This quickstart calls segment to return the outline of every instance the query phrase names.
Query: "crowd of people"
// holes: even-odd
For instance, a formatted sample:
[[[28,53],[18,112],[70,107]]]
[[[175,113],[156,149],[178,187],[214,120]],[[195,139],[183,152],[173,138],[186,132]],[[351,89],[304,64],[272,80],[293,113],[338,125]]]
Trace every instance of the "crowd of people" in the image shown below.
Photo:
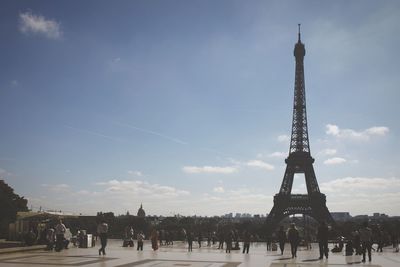
[[[319,248],[319,260],[328,259],[330,252],[335,253],[344,251],[346,256],[357,255],[361,255],[363,262],[372,260],[372,250],[379,252],[383,252],[383,246],[387,245],[384,232],[380,230],[376,236],[365,221],[358,230],[353,232],[351,236],[346,238],[340,236],[332,250],[329,252],[328,245],[330,234],[330,230],[328,226],[325,222],[321,222],[316,231],[315,235]],[[242,253],[249,253],[250,249],[250,244],[254,241],[254,237],[250,231],[245,230],[241,233],[237,230],[228,227],[216,232],[209,231],[205,236],[201,231],[196,232],[189,230],[182,229],[182,233],[187,247],[188,252],[193,251],[193,242],[197,241],[199,249],[206,241],[206,246],[210,247],[218,244],[217,249],[223,250],[227,253],[231,253],[231,250],[241,250],[239,243],[242,243]],[[277,232],[267,239],[267,250],[278,250],[279,245],[280,254],[283,256],[286,242],[290,244],[292,258],[297,258],[297,250],[302,240],[300,232],[293,222],[286,230],[282,224]],[[56,225],[47,229],[46,240],[47,238],[47,250],[54,250],[58,252],[64,249],[68,248],[69,240],[65,236],[67,229],[61,218]],[[151,247],[154,251],[158,250],[160,246],[172,246],[175,239],[175,233],[164,230],[158,230],[153,228],[148,237],[151,242]],[[132,225],[128,225],[125,229],[122,247],[135,247],[134,240],[137,242],[137,250],[143,251],[143,243],[146,237],[143,231],[135,231]],[[105,220],[101,220],[97,227],[97,231],[96,235],[100,240],[100,247],[98,251],[99,255],[106,255],[106,250],[109,227]],[[399,242],[398,237],[392,235],[391,240],[395,253],[399,251]],[[82,243],[83,234],[78,234],[79,243]],[[373,243],[377,243],[377,249],[372,248]]]

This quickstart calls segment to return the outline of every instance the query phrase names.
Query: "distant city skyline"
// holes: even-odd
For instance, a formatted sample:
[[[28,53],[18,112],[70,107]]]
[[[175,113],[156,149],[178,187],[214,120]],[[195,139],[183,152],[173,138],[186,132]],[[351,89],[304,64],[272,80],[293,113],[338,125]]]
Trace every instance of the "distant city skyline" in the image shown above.
[[[400,97],[399,85],[400,5],[398,1],[265,1],[121,1],[114,3],[103,1],[7,1],[0,2],[1,63],[0,82],[0,176],[20,195],[29,199],[28,206],[74,213],[93,214],[99,211],[111,211],[117,214],[134,213],[142,202],[147,214],[170,216],[175,214],[212,216],[233,213],[266,214],[271,210],[274,194],[278,193],[286,165],[284,160],[288,155],[292,115],[295,64],[293,50],[297,37],[297,24],[302,23],[302,38],[306,51],[304,63],[307,110],[311,154],[315,159],[314,168],[321,192],[326,195],[330,212],[349,212],[353,215],[380,213],[400,216],[400,173],[398,101]],[[304,178],[295,177],[293,193],[305,193]]]

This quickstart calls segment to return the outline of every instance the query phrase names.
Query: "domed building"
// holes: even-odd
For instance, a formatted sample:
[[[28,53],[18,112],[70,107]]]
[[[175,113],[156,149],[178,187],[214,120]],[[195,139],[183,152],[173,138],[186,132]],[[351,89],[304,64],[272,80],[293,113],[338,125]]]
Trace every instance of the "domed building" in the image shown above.
[[[143,208],[142,203],[139,209],[138,208],[137,216],[139,217],[143,217],[144,219],[145,215],[145,212]]]

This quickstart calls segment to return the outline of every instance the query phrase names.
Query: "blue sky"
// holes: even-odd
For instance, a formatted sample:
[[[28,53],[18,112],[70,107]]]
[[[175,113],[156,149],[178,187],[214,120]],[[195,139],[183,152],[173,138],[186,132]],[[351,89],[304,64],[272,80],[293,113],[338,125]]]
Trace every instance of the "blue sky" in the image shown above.
[[[302,39],[306,46],[305,67],[306,91],[311,153],[316,159],[314,167],[321,190],[327,197],[328,208],[332,211],[348,211],[354,215],[381,212],[400,216],[400,188],[398,103],[400,96],[399,89],[400,3],[396,1],[106,1],[2,1],[0,11],[1,58],[0,87],[0,176],[34,207],[92,214],[98,211],[135,212],[142,201],[147,214],[219,215],[231,212],[268,213],[272,206],[272,198],[279,190],[285,167],[284,158],[288,154],[292,115],[294,72],[293,48],[297,38],[297,24],[302,22]],[[295,178],[294,192],[305,192],[304,175]]]

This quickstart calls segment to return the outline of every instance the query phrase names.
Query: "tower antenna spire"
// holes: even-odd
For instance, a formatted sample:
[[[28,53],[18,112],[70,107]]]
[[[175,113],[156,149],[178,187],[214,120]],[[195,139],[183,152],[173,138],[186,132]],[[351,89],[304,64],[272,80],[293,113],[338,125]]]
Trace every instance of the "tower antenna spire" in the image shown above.
[[[301,37],[300,39],[301,35],[300,30],[301,24],[298,24],[298,41],[301,42]]]

